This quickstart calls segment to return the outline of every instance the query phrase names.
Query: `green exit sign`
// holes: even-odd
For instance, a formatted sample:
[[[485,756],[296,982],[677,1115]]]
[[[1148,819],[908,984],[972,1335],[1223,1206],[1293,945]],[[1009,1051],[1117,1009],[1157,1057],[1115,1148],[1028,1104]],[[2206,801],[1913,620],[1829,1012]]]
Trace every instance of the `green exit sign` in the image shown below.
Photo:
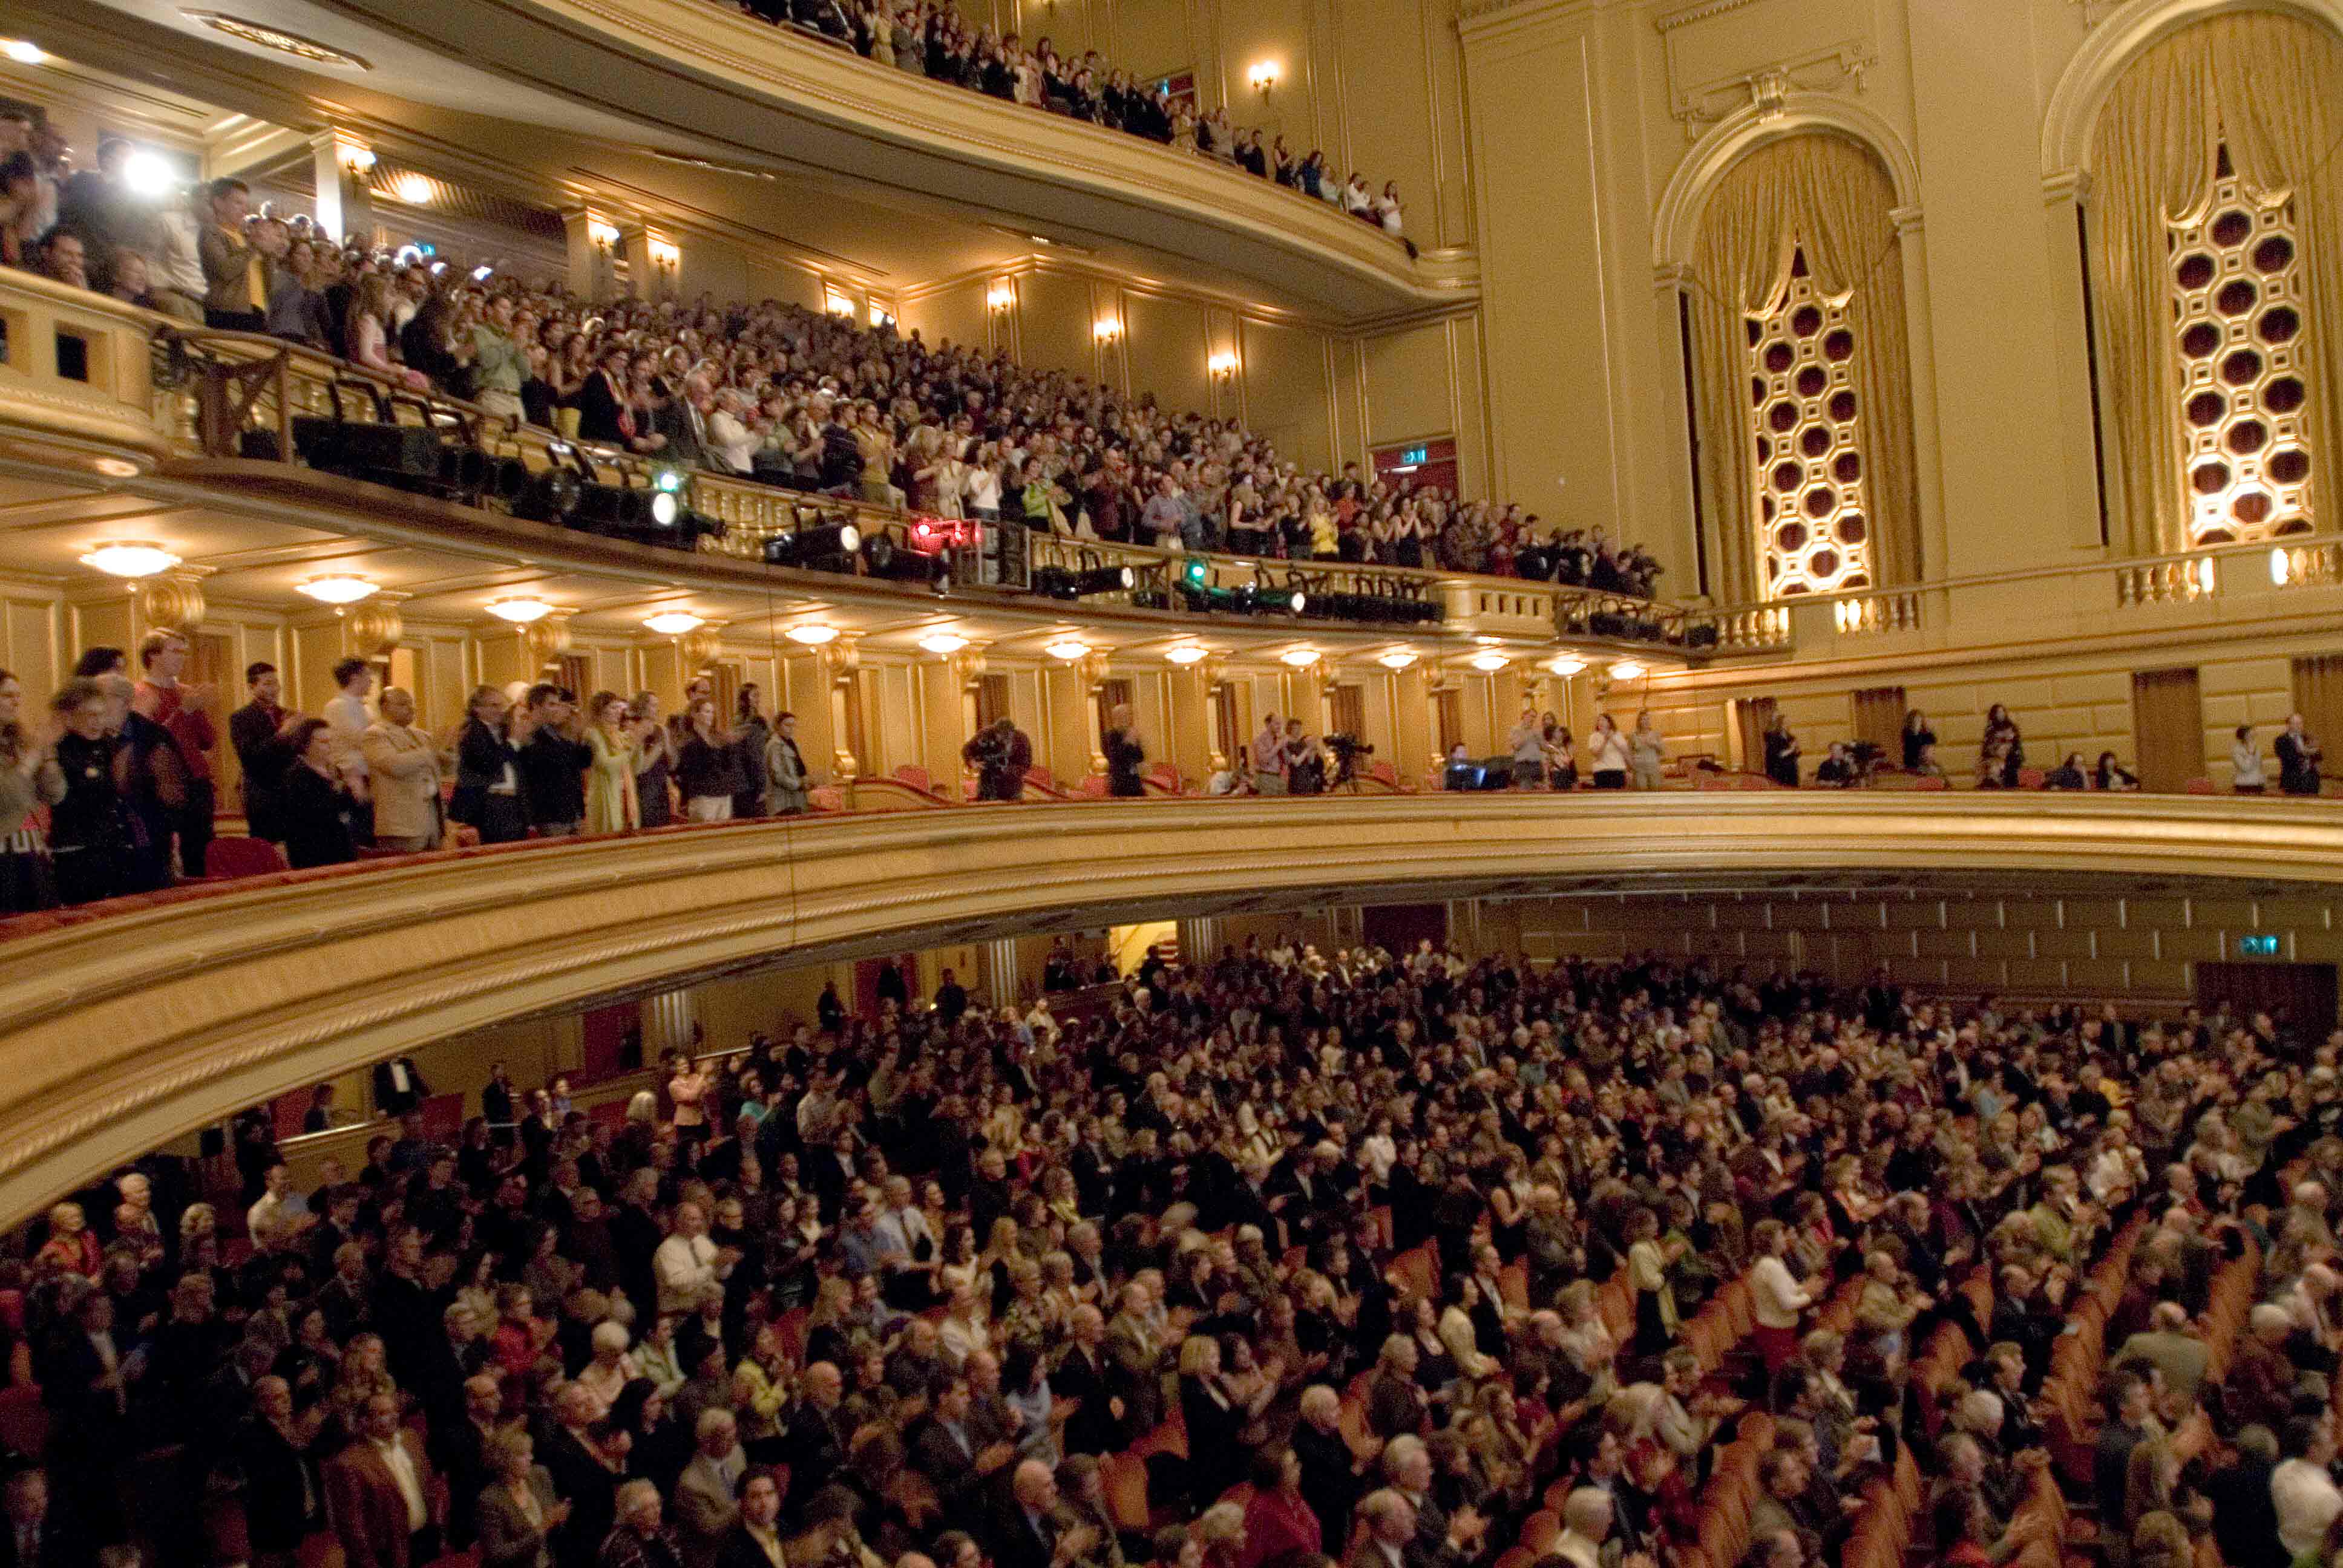
[[[1403,466],[1420,466],[1426,462],[1428,457],[1428,447],[1422,446],[1403,448],[1399,456],[1399,465]]]
[[[2253,958],[2273,958],[2278,956],[2280,950],[2280,938],[2275,933],[2239,936],[2236,942],[2239,956]]]

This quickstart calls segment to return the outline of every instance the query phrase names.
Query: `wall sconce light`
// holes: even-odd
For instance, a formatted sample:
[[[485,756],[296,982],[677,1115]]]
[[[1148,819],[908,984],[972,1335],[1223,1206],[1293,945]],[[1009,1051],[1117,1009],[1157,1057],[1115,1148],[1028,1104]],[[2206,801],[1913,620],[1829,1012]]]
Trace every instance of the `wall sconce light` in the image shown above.
[[[1192,645],[1182,645],[1166,650],[1164,657],[1167,662],[1178,667],[1184,668],[1193,666],[1209,657],[1208,650],[1199,646]]]
[[[1378,657],[1378,661],[1383,668],[1395,671],[1403,670],[1409,668],[1418,660],[1419,654],[1412,648],[1399,648],[1387,651]]]
[[[990,310],[996,313],[1005,312],[1015,306],[1017,297],[1013,284],[1003,283],[993,286],[989,291],[987,297],[987,306]]]
[[[1095,321],[1093,327],[1093,337],[1101,343],[1111,343],[1121,335],[1121,327],[1119,318],[1111,317],[1101,317]]]
[[[1547,668],[1555,675],[1566,678],[1581,674],[1588,666],[1584,658],[1572,655],[1561,655],[1548,662]]]
[[[1213,379],[1225,382],[1232,377],[1239,366],[1238,357],[1232,352],[1222,351],[1212,354],[1208,361],[1208,371]]]
[[[1081,639],[1069,638],[1052,643],[1044,649],[1051,657],[1066,663],[1073,663],[1086,657],[1091,651],[1090,645]]]
[[[646,237],[649,257],[654,267],[672,269],[679,266],[679,248],[672,242],[659,237]]]
[[[435,183],[427,176],[412,172],[399,175],[393,183],[392,193],[396,200],[408,206],[423,206],[432,204],[436,192]]]
[[[825,310],[829,315],[850,320],[857,313],[855,302],[850,296],[833,291],[825,294]]]
[[[2268,565],[2270,579],[2274,586],[2286,587],[2292,575],[2292,562],[2286,547],[2280,546],[2271,549]]]
[[[45,52],[37,45],[30,40],[12,38],[0,42],[0,54],[15,63],[30,66],[41,65],[47,58]]]
[[[606,254],[615,247],[619,238],[619,232],[617,226],[604,219],[589,215],[587,220],[587,227],[590,244]]]
[[[643,623],[646,628],[658,635],[669,637],[680,637],[697,629],[706,624],[703,618],[686,611],[676,610],[660,612],[646,618]]]
[[[372,149],[360,143],[337,140],[337,161],[347,170],[361,173],[372,169],[377,162],[377,157]]]
[[[1264,98],[1273,90],[1282,74],[1279,63],[1273,60],[1262,60],[1252,64],[1247,70],[1246,80],[1249,86]]]

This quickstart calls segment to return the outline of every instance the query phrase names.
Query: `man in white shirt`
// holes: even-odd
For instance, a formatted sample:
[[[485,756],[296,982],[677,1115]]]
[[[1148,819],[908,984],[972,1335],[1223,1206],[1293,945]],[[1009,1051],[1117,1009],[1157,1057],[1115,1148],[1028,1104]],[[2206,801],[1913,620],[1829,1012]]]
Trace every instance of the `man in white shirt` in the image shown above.
[[[256,1247],[265,1251],[277,1245],[300,1228],[309,1212],[306,1198],[289,1190],[289,1172],[280,1161],[270,1164],[264,1173],[264,1192],[247,1210],[246,1231]]]
[[[686,1202],[677,1206],[673,1231],[653,1254],[660,1312],[687,1314],[697,1311],[708,1286],[720,1286],[738,1257],[730,1249],[719,1249],[708,1235],[708,1219],[698,1204]]]
[[[338,694],[325,704],[321,716],[328,725],[333,760],[354,796],[360,800],[369,799],[367,767],[362,751],[364,735],[375,718],[367,709],[366,700],[373,687],[373,670],[365,659],[350,657],[337,663],[332,669]]]
[[[437,1557],[437,1543],[426,1489],[429,1471],[416,1434],[402,1426],[398,1396],[380,1392],[369,1399],[360,1423],[360,1437],[327,1463],[325,1473],[330,1516],[351,1568],[414,1568]]]
[[[1600,1568],[1602,1544],[1610,1533],[1614,1505],[1609,1493],[1596,1487],[1580,1487],[1568,1493],[1564,1509],[1564,1528],[1554,1543],[1554,1552],[1578,1568]]]
[[[2328,1471],[2337,1455],[2337,1445],[2324,1417],[2298,1417],[2288,1422],[2283,1437],[2288,1456],[2271,1473],[2270,1490],[2277,1516],[2279,1540],[2290,1557],[2298,1558],[2317,1552],[2330,1524],[2343,1510],[2343,1490],[2339,1490]]]

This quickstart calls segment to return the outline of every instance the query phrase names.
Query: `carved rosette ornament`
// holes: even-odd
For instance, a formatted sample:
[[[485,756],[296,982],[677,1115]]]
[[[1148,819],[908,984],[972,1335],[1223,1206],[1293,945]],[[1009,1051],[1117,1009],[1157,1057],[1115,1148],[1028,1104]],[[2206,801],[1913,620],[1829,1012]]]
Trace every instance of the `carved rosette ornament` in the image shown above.
[[[553,665],[570,647],[570,631],[566,616],[555,615],[522,627],[518,634],[520,645],[531,673],[539,672]]]
[[[170,628],[192,636],[203,623],[208,609],[199,579],[186,576],[166,576],[148,582],[139,590],[144,620],[150,628]]]
[[[396,607],[377,599],[351,608],[344,619],[345,634],[349,648],[357,656],[367,658],[379,658],[399,644],[403,636],[403,620]]]

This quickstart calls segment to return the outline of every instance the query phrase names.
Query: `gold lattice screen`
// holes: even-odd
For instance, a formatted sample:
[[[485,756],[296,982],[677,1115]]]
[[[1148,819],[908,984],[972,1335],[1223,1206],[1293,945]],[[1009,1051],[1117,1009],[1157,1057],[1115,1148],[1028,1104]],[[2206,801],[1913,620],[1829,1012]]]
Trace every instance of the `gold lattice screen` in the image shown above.
[[[2262,205],[2225,176],[2201,214],[2172,226],[2170,264],[2187,447],[2184,478],[2190,499],[2189,535],[2194,546],[2247,541],[2308,531],[2307,492],[2311,463],[2303,413],[2306,400],[2300,351],[2304,327],[2298,249],[2289,204]]]
[[[1770,312],[1747,317],[1756,513],[1767,598],[1865,588],[1873,581],[1856,396],[1851,381],[1855,343],[1844,299],[1826,297],[1815,285],[1801,253],[1794,256],[1789,281]]]

